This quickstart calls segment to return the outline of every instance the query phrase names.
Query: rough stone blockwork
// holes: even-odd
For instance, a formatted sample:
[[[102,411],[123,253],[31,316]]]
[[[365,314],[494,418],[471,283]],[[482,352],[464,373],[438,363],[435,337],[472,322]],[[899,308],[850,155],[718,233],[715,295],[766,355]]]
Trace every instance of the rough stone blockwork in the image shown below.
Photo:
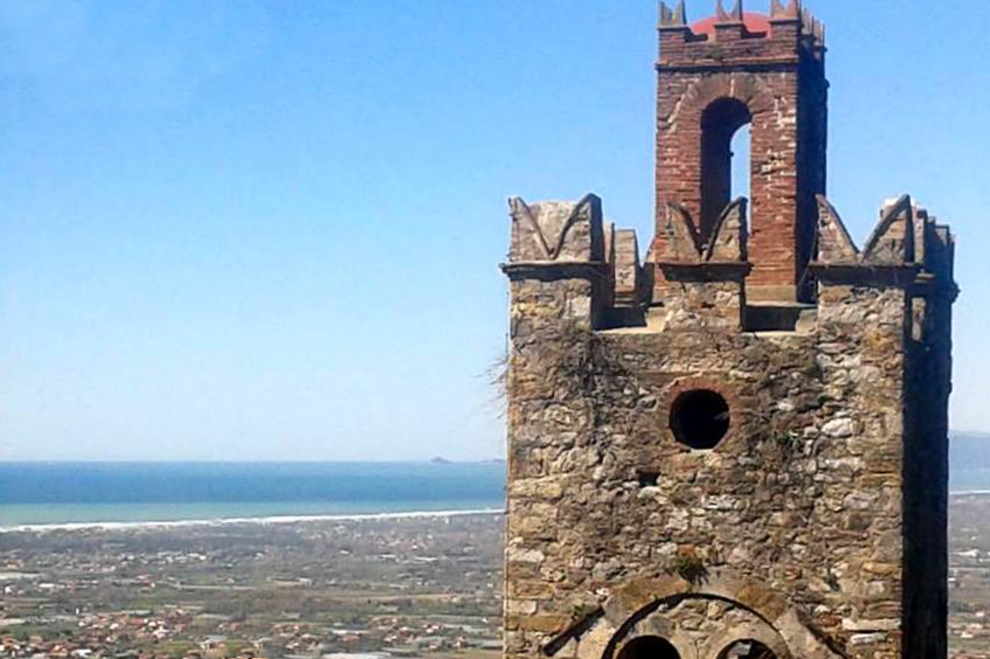
[[[657,232],[647,263],[640,262],[635,234],[603,224],[601,201],[592,194],[576,203],[511,201],[512,236],[509,257],[511,347],[508,368],[508,500],[504,636],[506,657],[734,659],[738,657],[889,659],[945,657],[946,610],[947,405],[950,388],[953,237],[907,195],[885,205],[877,228],[860,251],[824,195],[825,88],[822,27],[796,4],[774,1],[770,17],[744,13],[740,4],[688,27],[683,6],[661,9],[658,109]],[[728,201],[718,152],[707,167],[700,162],[706,130],[716,152],[743,119],[753,121],[753,200]]]

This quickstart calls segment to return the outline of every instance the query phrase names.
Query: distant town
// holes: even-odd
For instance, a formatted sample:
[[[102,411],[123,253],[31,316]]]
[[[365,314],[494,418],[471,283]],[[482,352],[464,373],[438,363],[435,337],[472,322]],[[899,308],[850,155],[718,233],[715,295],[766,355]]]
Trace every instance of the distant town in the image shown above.
[[[0,533],[0,655],[11,657],[222,659],[226,657],[421,656],[441,657],[457,653],[494,657],[499,654],[502,524],[498,514],[461,517],[350,522],[317,522],[100,530]]]
[[[493,658],[500,656],[503,520],[499,514],[434,518],[188,526],[177,528],[88,529],[0,533],[0,657],[104,659],[223,659],[241,657],[301,659],[375,659],[380,657]],[[951,507],[950,644],[952,659],[990,659],[990,495],[953,496]]]
[[[950,532],[949,627],[950,657],[954,659],[985,659],[990,657],[990,513],[990,494],[973,494],[950,497]]]

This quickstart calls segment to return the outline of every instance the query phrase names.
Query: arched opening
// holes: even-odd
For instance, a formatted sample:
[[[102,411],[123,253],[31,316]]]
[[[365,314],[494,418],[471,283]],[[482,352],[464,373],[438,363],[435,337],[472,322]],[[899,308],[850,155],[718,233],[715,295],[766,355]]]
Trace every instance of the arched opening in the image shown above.
[[[722,212],[733,197],[749,196],[750,180],[750,132],[748,127],[752,119],[750,111],[744,103],[732,98],[722,98],[711,103],[704,111],[701,118],[701,213],[700,230],[703,240],[707,241]]]
[[[717,392],[705,389],[698,389],[681,393],[673,403],[670,413],[670,426],[677,441],[694,449],[707,450],[715,448],[728,432],[730,421],[730,411],[727,401]]]
[[[727,647],[718,655],[718,659],[777,659],[776,655],[768,648],[760,642],[753,640],[740,640],[734,642]]]
[[[616,659],[680,659],[680,655],[674,646],[667,640],[657,636],[642,636],[634,639],[625,644]]]

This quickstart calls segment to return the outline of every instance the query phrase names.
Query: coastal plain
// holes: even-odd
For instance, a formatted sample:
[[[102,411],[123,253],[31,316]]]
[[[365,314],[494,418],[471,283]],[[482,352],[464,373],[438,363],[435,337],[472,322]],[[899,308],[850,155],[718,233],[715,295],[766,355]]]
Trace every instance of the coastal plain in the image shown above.
[[[235,657],[361,659],[390,656],[493,659],[500,656],[503,516],[491,513],[332,519],[156,526],[92,527],[9,530],[0,534],[0,656],[141,659],[219,659]],[[990,659],[990,493],[952,496],[950,527],[950,656],[954,659]]]

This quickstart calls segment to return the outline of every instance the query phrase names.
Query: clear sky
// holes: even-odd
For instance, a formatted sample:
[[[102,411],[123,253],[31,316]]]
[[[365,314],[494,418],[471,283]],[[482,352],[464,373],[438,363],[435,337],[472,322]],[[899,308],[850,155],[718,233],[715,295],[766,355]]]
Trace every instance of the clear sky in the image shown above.
[[[300,0],[291,2],[247,0],[3,0],[0,17],[0,459],[330,459],[489,458],[503,455],[503,423],[485,373],[505,347],[506,285],[498,268],[509,238],[505,197],[576,199],[591,190],[601,195],[610,218],[637,229],[643,246],[652,234],[656,8],[652,0]],[[953,226],[959,240],[957,274],[963,293],[956,308],[954,428],[990,431],[987,332],[990,304],[990,235],[986,200],[990,188],[990,72],[984,51],[990,4],[982,0],[945,3],[820,0],[808,4],[828,26],[830,97],[829,195],[861,244],[872,227],[881,201],[907,191]],[[712,1],[688,2],[692,19],[711,14]],[[767,2],[747,2],[747,10],[766,11]]]

